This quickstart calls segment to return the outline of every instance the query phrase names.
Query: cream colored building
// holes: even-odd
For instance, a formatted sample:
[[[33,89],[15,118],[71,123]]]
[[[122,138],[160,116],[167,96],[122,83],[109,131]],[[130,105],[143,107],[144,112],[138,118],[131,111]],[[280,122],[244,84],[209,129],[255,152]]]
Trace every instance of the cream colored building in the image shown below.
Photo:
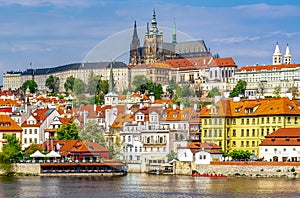
[[[110,70],[110,66],[111,62],[97,62],[95,63],[77,63],[50,68],[36,69],[29,69],[19,74],[10,74],[9,72],[3,75],[3,79],[4,89],[12,88],[19,88],[27,80],[33,80],[37,83],[39,92],[49,91],[45,85],[47,78],[51,75],[58,77],[60,82],[59,87],[60,92],[66,91],[64,89],[64,84],[67,78],[70,76],[81,79],[87,84],[92,71],[94,76],[98,75],[102,76],[102,80],[109,80]],[[129,80],[129,72],[128,67],[125,63],[119,62],[112,62],[113,73],[115,82],[115,91],[120,92],[128,88]]]

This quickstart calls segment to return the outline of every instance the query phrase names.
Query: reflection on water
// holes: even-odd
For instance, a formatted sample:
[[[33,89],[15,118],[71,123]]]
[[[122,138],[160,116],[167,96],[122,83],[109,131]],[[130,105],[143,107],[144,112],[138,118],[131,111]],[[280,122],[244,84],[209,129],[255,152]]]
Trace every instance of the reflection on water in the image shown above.
[[[234,197],[300,197],[300,180],[273,178],[229,178],[221,179],[181,176],[170,176],[138,174],[128,174],[127,176],[121,177],[13,177],[0,177],[0,197]]]

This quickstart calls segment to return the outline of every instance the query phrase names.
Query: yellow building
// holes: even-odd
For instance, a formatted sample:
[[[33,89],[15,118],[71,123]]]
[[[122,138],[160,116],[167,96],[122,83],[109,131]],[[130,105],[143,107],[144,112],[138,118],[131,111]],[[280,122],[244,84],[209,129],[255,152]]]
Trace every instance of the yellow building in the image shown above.
[[[3,145],[7,144],[6,135],[12,135],[16,137],[17,139],[21,140],[22,138],[22,129],[10,116],[6,115],[0,115],[0,152],[2,151]],[[21,145],[21,142],[20,143]]]
[[[248,100],[233,99],[225,99],[220,101],[213,105],[205,107],[201,110],[202,130],[201,140],[204,142],[214,142],[220,146],[226,152],[230,152],[234,150],[247,150],[256,155],[259,155],[259,144],[264,140],[265,136],[275,131],[280,128],[294,128],[300,126],[300,104],[298,101],[287,98],[271,98],[269,99]]]

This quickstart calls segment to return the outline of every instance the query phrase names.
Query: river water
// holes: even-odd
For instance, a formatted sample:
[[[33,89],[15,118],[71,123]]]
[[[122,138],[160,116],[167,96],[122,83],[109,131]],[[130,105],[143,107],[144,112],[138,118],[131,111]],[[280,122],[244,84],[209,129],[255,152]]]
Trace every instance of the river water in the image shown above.
[[[194,177],[188,176],[172,176],[158,175],[136,174],[128,174],[127,176],[117,177],[40,177],[36,176],[30,177],[0,177],[0,197],[73,197],[71,198],[81,197],[85,198],[90,197],[180,197],[300,197],[300,180],[279,178],[227,178],[223,179]]]

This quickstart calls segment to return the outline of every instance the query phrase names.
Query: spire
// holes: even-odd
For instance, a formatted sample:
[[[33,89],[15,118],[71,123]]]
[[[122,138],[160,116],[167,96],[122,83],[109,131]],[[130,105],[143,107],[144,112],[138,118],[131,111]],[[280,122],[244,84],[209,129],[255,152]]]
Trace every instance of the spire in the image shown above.
[[[176,27],[175,18],[174,21],[174,25],[172,37],[172,44],[176,44],[177,43],[176,38]]]
[[[114,92],[114,84],[113,71],[113,67],[112,69],[113,62],[111,62],[110,67],[110,71],[109,86],[109,92],[112,93]]]
[[[273,65],[278,65],[282,64],[282,60],[280,59],[282,59],[282,55],[279,48],[278,41],[276,44],[275,50],[273,54]]]
[[[153,11],[151,25],[150,33],[155,34],[159,33],[158,32],[157,24],[156,17],[155,8]]]
[[[130,48],[130,50],[136,49],[140,48],[140,42],[137,32],[136,20],[134,23],[134,28],[133,33],[132,40]]]
[[[291,64],[291,55],[289,47],[289,45],[287,44],[285,53],[284,58],[284,64]]]

